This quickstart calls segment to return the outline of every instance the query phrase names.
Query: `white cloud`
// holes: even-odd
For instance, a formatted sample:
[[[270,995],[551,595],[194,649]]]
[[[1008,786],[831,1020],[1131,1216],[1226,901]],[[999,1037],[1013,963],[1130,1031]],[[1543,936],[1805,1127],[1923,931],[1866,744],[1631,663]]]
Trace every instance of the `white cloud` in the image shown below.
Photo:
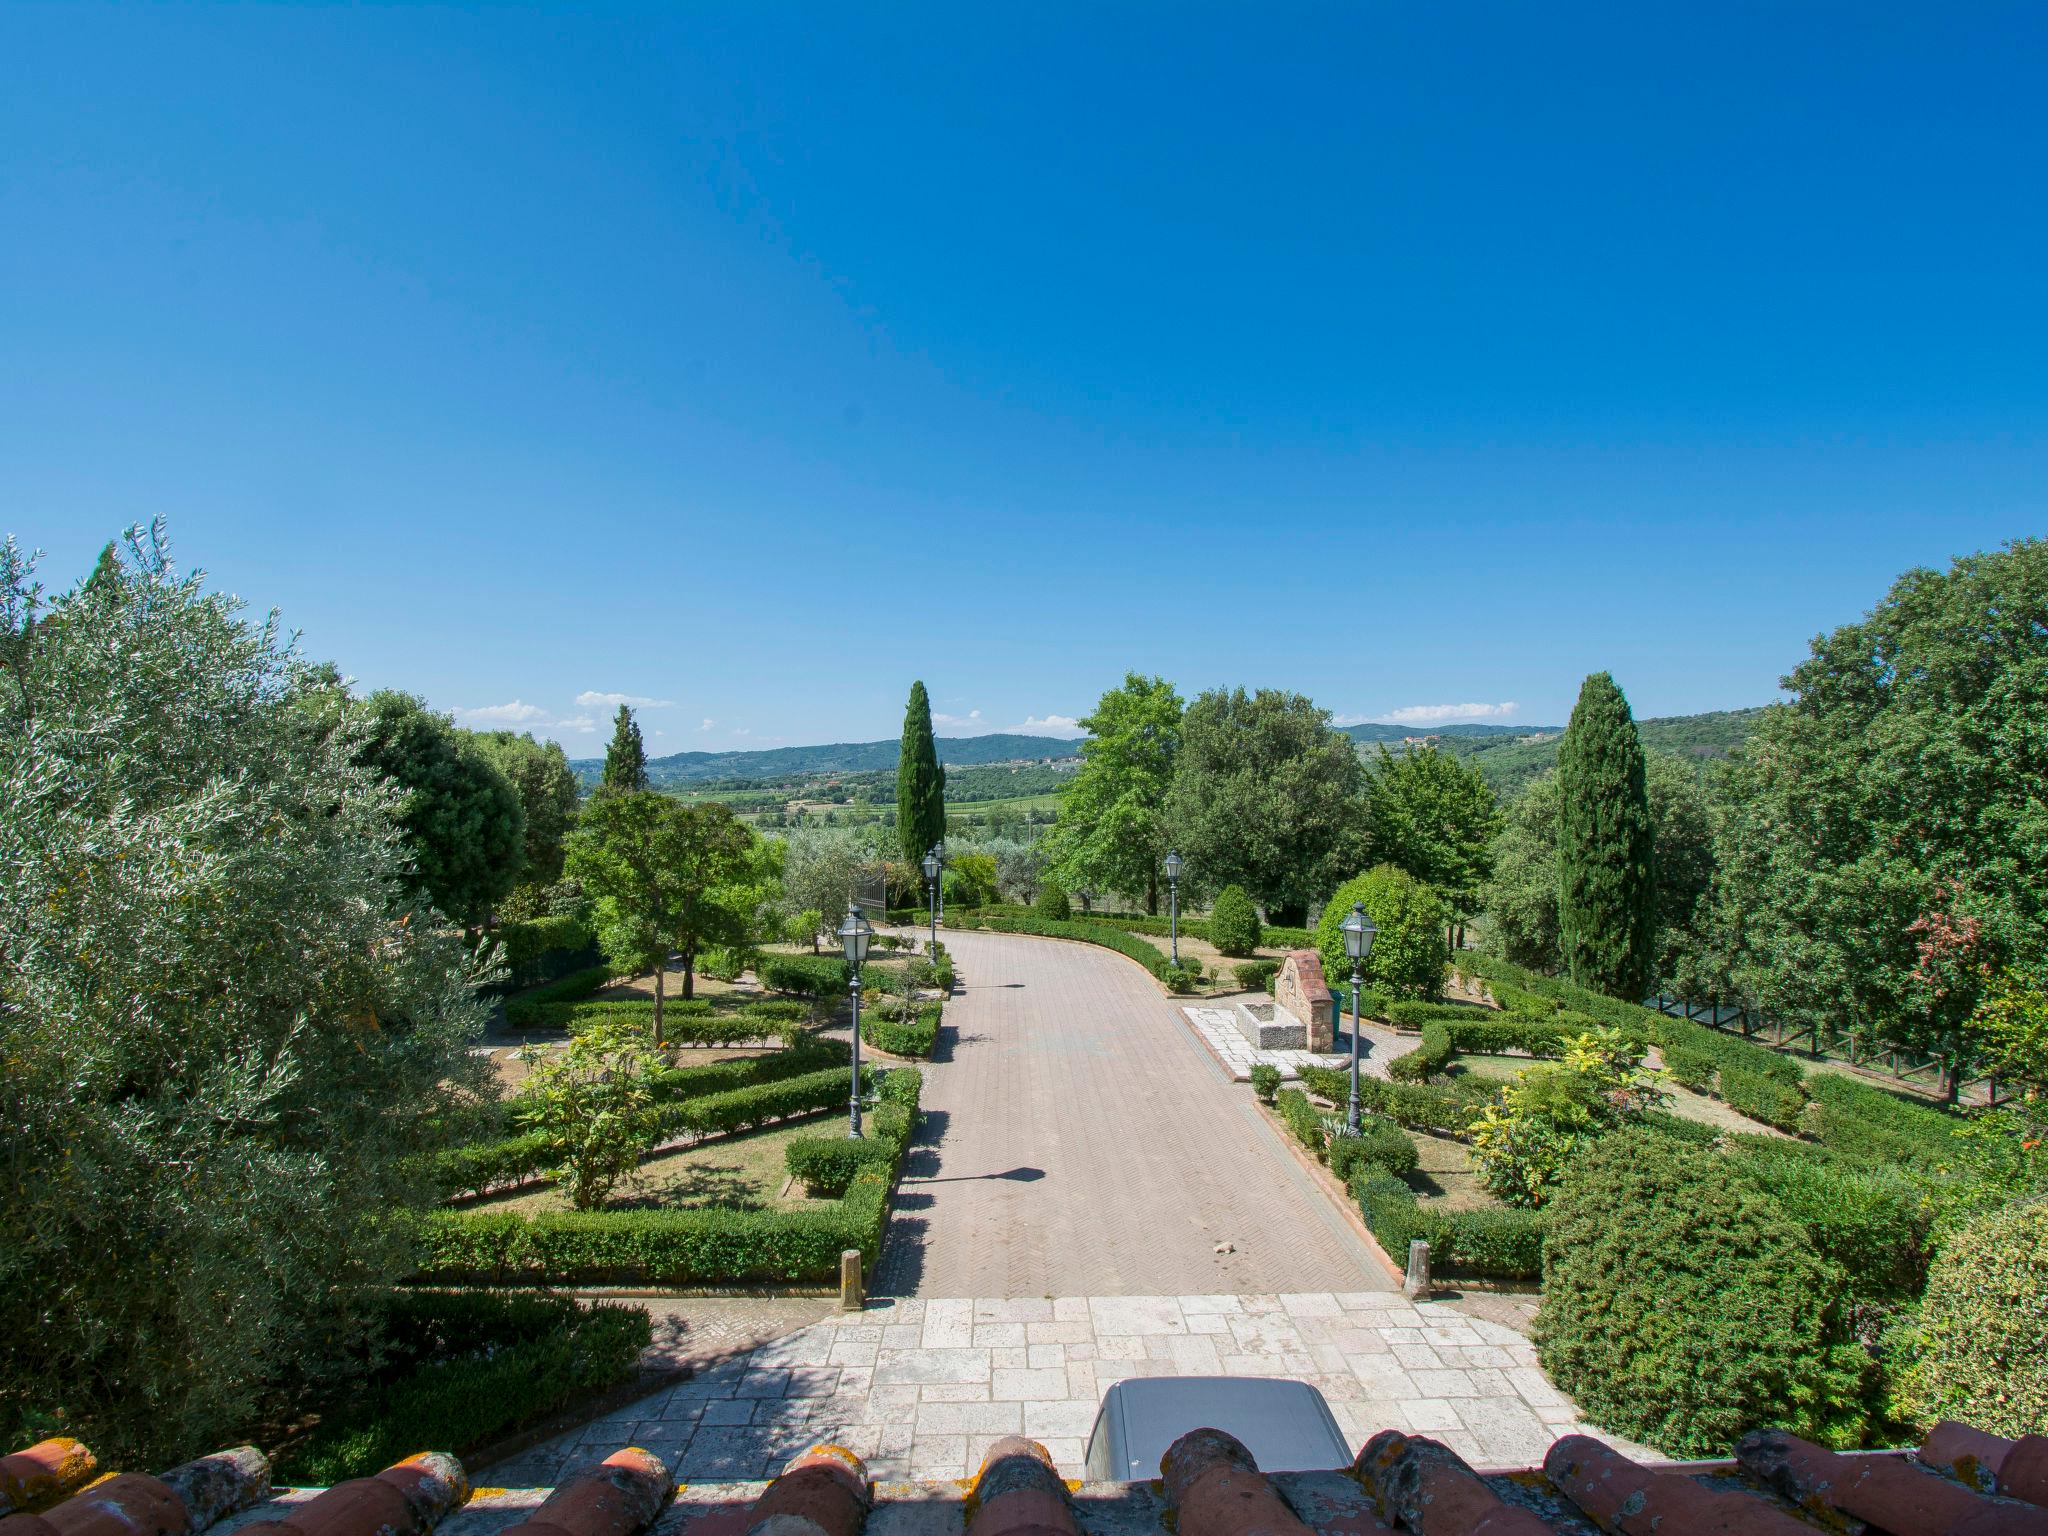
[[[935,728],[945,730],[954,737],[967,737],[994,734],[1022,734],[1070,737],[1084,734],[1076,718],[1052,713],[1042,717],[1033,715],[1016,724],[992,723],[978,707],[963,716],[943,713],[933,713],[932,720]]]
[[[1496,703],[1473,702],[1408,706],[1372,716],[1337,716],[1335,721],[1341,725],[1365,723],[1369,720],[1377,723],[1400,724],[1440,724],[1456,722],[1506,719],[1516,713],[1520,706],[1514,700]]]
[[[1042,717],[1032,716],[1012,729],[1019,734],[1040,734],[1060,736],[1078,736],[1084,734],[1077,718],[1054,714]]]
[[[649,709],[674,707],[674,701],[614,692],[605,692],[586,690],[575,697],[574,704],[584,708],[615,708],[622,705]]]
[[[732,729],[731,734],[740,737],[746,737],[752,735],[751,728],[740,727]]]
[[[710,731],[717,723],[712,717],[704,717],[698,729],[701,731]]]
[[[599,722],[593,717],[586,715],[577,715],[562,718],[552,722],[552,727],[557,730],[581,733],[588,733],[598,729]]]
[[[516,699],[506,704],[475,707],[458,707],[451,712],[458,722],[466,726],[500,727],[532,724],[545,718],[547,711]]]

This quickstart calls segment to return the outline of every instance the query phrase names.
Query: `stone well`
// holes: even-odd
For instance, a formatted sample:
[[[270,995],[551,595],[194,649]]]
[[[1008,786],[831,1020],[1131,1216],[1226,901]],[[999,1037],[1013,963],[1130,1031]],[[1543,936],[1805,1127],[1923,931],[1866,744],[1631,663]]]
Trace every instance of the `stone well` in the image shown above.
[[[1260,1001],[1249,1002],[1239,1001],[1235,1006],[1234,1021],[1238,1030],[1256,1050],[1305,1050],[1308,1031],[1302,1022],[1276,1002]]]
[[[1319,954],[1313,948],[1290,951],[1283,961],[1274,983],[1274,998],[1281,1008],[1304,1025],[1306,1037],[1305,1049],[1326,1053],[1334,1048],[1334,999],[1326,983]]]

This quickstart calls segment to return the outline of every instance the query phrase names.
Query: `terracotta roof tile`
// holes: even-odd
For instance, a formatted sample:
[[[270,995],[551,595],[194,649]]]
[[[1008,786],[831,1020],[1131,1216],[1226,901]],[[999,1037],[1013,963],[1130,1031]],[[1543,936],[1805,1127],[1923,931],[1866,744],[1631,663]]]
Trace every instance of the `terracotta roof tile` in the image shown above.
[[[861,1459],[840,1447],[814,1446],[766,1484],[689,1486],[672,1507],[670,1469],[648,1451],[626,1450],[576,1470],[552,1490],[495,1490],[473,1502],[459,1462],[438,1452],[414,1457],[377,1475],[321,1491],[271,1489],[263,1457],[246,1447],[152,1477],[132,1474],[105,1479],[42,1512],[0,1518],[0,1536],[197,1536],[217,1525],[215,1536],[420,1536],[446,1522],[442,1536],[999,1536],[1583,1536],[1595,1530],[1626,1536],[1785,1536],[1819,1529],[1855,1536],[2048,1536],[2048,1509],[2040,1501],[2048,1441],[2035,1435],[2014,1441],[1942,1424],[1920,1451],[1838,1454],[1777,1430],[1746,1436],[1734,1461],[1644,1466],[1582,1435],[1557,1441],[1539,1469],[1478,1471],[1440,1442],[1386,1430],[1373,1438],[1349,1469],[1265,1473],[1241,1443],[1216,1429],[1191,1430],[1166,1453],[1160,1482],[1085,1485],[1076,1493],[1060,1481],[1043,1447],[1014,1437],[993,1444],[974,1483],[872,1485]]]
[[[97,1471],[97,1462],[88,1448],[74,1438],[50,1438],[18,1452],[0,1456],[0,1516],[44,1508],[80,1488]]]

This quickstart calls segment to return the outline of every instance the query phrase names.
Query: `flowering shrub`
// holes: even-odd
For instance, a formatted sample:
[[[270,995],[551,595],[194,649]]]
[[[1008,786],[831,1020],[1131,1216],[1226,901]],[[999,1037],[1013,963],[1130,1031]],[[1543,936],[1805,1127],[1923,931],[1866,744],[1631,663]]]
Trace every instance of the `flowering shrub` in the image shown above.
[[[1521,1207],[1541,1207],[1556,1187],[1577,1152],[1620,1125],[1638,1123],[1668,1097],[1655,1073],[1643,1067],[1643,1049],[1615,1029],[1598,1029],[1571,1040],[1559,1061],[1538,1063],[1501,1088],[1469,1122],[1475,1163],[1484,1186],[1502,1200]]]
[[[564,1192],[578,1211],[599,1207],[616,1184],[634,1169],[654,1139],[648,1113],[654,1102],[653,1079],[663,1062],[637,1033],[609,1019],[595,1022],[573,1037],[565,1051],[549,1056],[530,1047],[521,1055],[531,1068],[514,1105],[521,1128],[545,1138],[550,1161],[556,1164]]]

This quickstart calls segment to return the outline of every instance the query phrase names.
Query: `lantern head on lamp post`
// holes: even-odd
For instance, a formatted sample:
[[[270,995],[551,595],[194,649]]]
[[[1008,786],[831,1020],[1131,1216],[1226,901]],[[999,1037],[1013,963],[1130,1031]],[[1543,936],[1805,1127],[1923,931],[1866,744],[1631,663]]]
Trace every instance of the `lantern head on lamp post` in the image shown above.
[[[874,930],[857,905],[850,907],[837,931],[848,969],[852,1008],[852,1082],[850,1096],[850,1137],[861,1138],[860,1020],[861,969],[868,953]]]
[[[1179,965],[1177,942],[1177,885],[1184,863],[1177,851],[1170,851],[1165,858],[1164,864],[1169,884],[1170,908],[1171,958],[1175,966]]]
[[[931,931],[930,939],[931,953],[935,962],[937,943],[936,939],[938,887],[942,861],[936,844],[923,858],[921,866],[927,881]]]
[[[1346,1126],[1355,1134],[1359,1129],[1360,1117],[1358,1090],[1360,1047],[1360,993],[1362,982],[1361,969],[1373,946],[1376,936],[1376,927],[1359,902],[1340,924],[1346,954],[1351,962],[1352,1030],[1351,1035],[1349,1097]]]

